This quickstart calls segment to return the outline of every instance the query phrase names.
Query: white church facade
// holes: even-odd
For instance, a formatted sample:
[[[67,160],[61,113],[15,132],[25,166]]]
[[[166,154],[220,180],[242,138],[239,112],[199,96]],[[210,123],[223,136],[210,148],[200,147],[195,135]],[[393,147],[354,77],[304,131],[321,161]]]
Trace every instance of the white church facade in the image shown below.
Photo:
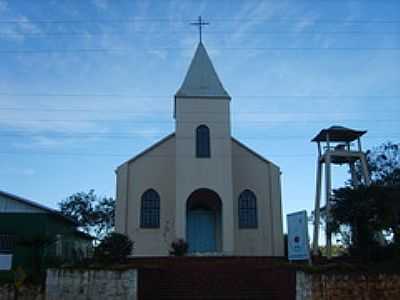
[[[280,171],[279,167],[248,148],[231,136],[230,105],[231,98],[222,85],[206,51],[204,45],[200,42],[181,87],[175,95],[175,132],[167,136],[146,150],[120,165],[117,169],[116,231],[128,235],[135,243],[134,255],[162,256],[168,255],[172,241],[180,237],[189,243],[189,253],[201,253],[235,255],[284,256],[284,242],[282,222]]]

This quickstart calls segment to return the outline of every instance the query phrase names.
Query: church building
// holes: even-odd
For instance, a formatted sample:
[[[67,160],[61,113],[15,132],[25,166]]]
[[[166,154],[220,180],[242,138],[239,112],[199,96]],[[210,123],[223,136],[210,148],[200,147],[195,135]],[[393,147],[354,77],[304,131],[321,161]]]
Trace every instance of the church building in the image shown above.
[[[117,168],[116,232],[128,235],[135,244],[132,256],[159,256],[168,255],[172,241],[182,238],[189,243],[189,254],[203,253],[210,255],[284,256],[284,243],[282,219],[280,170],[278,166],[250,149],[231,136],[230,105],[231,97],[224,88],[201,41],[198,46],[182,85],[175,94],[174,105],[175,131]]]

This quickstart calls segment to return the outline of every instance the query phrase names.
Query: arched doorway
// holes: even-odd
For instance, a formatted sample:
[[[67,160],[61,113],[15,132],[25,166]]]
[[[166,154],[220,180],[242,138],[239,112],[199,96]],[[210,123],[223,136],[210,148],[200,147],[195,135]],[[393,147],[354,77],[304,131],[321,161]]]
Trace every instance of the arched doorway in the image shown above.
[[[222,247],[221,236],[221,219],[222,203],[220,198],[217,193],[209,189],[203,188],[192,192],[187,200],[186,207],[186,239],[189,245],[189,252],[194,253],[198,252],[202,253],[209,252],[220,252]]]

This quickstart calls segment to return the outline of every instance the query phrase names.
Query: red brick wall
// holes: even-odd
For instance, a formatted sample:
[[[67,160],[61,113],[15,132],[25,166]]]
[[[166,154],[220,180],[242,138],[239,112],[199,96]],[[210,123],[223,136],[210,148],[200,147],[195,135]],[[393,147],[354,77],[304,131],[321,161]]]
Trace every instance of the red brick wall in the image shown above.
[[[206,257],[183,257],[178,258],[157,259],[153,262],[142,260],[143,267],[139,267],[138,285],[139,295],[139,300],[158,299],[236,299],[259,300],[264,299],[295,300],[295,271],[280,267],[276,259],[265,257],[220,257],[216,258]]]
[[[351,300],[355,299],[374,300],[400,300],[400,275],[380,274],[361,274],[357,273],[353,274],[306,274],[298,271],[297,278],[297,300],[328,300],[338,299]]]

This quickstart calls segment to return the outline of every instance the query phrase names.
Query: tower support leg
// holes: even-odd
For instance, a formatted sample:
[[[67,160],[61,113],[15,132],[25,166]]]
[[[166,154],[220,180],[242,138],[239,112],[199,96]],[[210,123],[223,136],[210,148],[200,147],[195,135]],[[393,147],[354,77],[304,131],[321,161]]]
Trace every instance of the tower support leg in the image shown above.
[[[370,185],[371,183],[371,181],[369,175],[368,167],[365,155],[361,155],[360,159],[361,161],[362,171],[364,179],[364,183],[367,185]]]
[[[352,186],[358,186],[359,184],[359,180],[357,176],[354,162],[350,162],[349,164],[351,176]]]
[[[326,254],[328,259],[332,258],[331,257],[331,250],[332,236],[330,223],[331,221],[330,207],[331,203],[331,157],[329,153],[328,152],[325,156],[325,176],[326,190],[325,188],[326,196]]]
[[[322,164],[318,158],[317,162],[316,183],[316,194],[315,198],[314,219],[314,223],[313,244],[313,253],[314,255],[318,255],[319,250],[318,246],[319,242],[320,217],[320,208],[321,192],[322,172],[321,173]]]

